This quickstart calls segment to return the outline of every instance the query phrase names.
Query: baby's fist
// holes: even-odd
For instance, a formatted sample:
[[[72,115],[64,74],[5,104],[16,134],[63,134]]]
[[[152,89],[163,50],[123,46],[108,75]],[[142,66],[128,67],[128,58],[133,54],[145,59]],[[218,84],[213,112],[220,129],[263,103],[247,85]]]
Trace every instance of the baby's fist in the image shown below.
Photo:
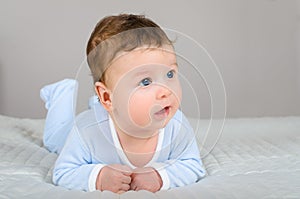
[[[132,182],[131,180],[130,189],[133,190],[137,191],[142,190],[147,190],[154,193],[154,192],[159,191],[162,186],[162,180],[159,174],[154,168],[150,167],[146,167],[144,168],[138,168],[134,170],[131,176]]]
[[[99,190],[103,191],[104,190],[108,190],[117,193],[122,193],[128,191],[130,188],[131,176],[130,178],[131,173],[131,169],[127,166],[123,165],[116,164],[112,165],[109,165],[102,168],[98,175],[96,185],[96,189]]]

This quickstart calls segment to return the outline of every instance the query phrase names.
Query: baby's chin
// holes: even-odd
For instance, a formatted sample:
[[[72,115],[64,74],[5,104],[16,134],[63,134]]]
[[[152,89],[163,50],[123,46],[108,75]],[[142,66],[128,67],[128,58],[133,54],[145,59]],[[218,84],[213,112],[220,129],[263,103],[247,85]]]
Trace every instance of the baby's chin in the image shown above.
[[[150,133],[152,132],[146,133],[141,133],[137,135],[133,136],[136,138],[141,139],[148,139],[153,137],[159,134],[160,131],[158,129],[156,132]]]
[[[136,127],[138,126],[132,127],[129,131],[129,129],[126,131],[128,135],[129,135],[136,138],[145,139],[150,138],[159,134],[160,130],[164,128],[167,124],[167,122],[163,122],[165,123],[157,124],[150,124],[145,127],[140,127],[142,126]]]
[[[126,122],[118,123],[119,128],[125,133],[128,135],[132,137],[144,139],[152,137],[156,135],[160,132],[161,129],[165,128],[175,114],[175,112],[174,111],[170,111],[167,117],[166,117],[162,119],[155,117],[148,117],[147,120],[139,120],[136,118],[138,120],[131,119]],[[118,121],[123,121],[121,120],[115,120]]]

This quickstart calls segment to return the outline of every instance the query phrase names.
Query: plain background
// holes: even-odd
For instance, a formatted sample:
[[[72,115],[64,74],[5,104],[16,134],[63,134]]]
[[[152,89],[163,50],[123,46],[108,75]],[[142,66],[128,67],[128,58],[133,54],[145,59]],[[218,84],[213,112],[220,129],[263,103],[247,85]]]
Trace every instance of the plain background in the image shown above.
[[[96,23],[104,16],[113,14],[126,13],[144,14],[165,28],[177,30],[190,36],[206,48],[216,63],[223,78],[226,89],[227,103],[227,117],[252,117],[275,116],[300,115],[300,2],[296,0],[195,0],[179,1],[167,0],[161,1],[127,0],[104,1],[96,0],[83,1],[75,0],[48,1],[34,0],[21,1],[15,0],[1,0],[0,5],[0,114],[19,117],[36,118],[44,118],[46,113],[43,102],[39,97],[39,91],[42,86],[66,78],[74,78],[79,67],[85,58],[85,47],[90,34]],[[209,109],[203,108],[202,117],[209,116]],[[201,105],[205,107],[208,102],[204,100]]]

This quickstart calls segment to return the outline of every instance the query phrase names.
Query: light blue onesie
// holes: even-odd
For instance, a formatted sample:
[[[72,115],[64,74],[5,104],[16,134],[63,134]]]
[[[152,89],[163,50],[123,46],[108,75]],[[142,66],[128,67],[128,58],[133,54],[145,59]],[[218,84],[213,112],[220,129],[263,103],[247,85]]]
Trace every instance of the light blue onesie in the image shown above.
[[[97,177],[99,172],[103,166],[111,164],[122,164],[127,165],[133,169],[136,167],[130,163],[123,151],[111,119],[106,110],[99,103],[95,103],[90,109],[78,115],[75,119],[71,127],[68,122],[64,120],[65,127],[65,131],[70,131],[66,141],[62,138],[63,142],[59,138],[59,134],[52,132],[45,128],[45,133],[48,139],[44,139],[45,146],[51,146],[50,150],[60,152],[60,154],[56,162],[53,174],[53,182],[58,185],[68,188],[89,191],[94,191]],[[196,182],[205,176],[205,172],[200,157],[193,130],[182,112],[178,110],[174,116],[164,129],[160,129],[158,141],[155,153],[152,159],[146,166],[155,168],[161,176],[163,183],[162,189],[168,189],[173,187],[184,186]],[[65,80],[49,86],[48,89],[64,85],[69,86],[69,90],[76,85],[72,80]],[[46,121],[46,128],[50,118],[57,119],[48,113]],[[58,146],[65,142],[63,149],[60,151],[61,146],[53,147],[58,140]],[[59,132],[63,132],[63,125],[56,121],[54,123],[60,124]],[[67,112],[63,108],[61,114]],[[74,114],[70,114],[71,120]],[[53,107],[49,106],[48,111]],[[56,88],[56,92],[60,90]],[[57,101],[56,105],[60,104]],[[73,86],[70,87],[71,82]]]

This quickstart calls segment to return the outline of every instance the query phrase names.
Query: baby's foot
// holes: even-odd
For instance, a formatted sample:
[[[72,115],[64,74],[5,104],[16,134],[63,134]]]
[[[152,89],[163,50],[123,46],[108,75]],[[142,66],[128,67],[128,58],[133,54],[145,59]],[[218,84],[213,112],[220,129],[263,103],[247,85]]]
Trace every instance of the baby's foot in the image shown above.
[[[41,99],[45,102],[45,108],[49,110],[50,107],[57,102],[60,98],[65,97],[63,98],[67,97],[72,101],[68,101],[68,103],[74,102],[73,107],[74,108],[75,108],[75,104],[76,100],[75,100],[77,96],[75,96],[77,93],[78,83],[76,80],[70,79],[64,79],[64,80],[48,85],[44,87],[40,90],[40,95]]]

